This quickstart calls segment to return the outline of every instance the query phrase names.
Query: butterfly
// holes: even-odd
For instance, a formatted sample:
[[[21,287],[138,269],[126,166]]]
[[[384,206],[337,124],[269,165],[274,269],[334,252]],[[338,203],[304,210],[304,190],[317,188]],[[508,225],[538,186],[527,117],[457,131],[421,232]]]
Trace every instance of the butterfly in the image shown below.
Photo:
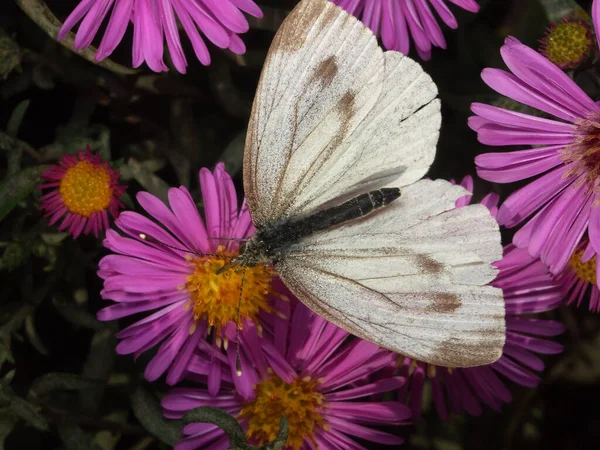
[[[271,263],[287,287],[310,309],[352,334],[403,355],[429,363],[450,367],[466,367],[492,363],[500,357],[505,337],[504,301],[501,290],[487,285],[497,274],[491,263],[503,257],[498,226],[484,205],[472,205],[455,209],[455,201],[468,192],[443,180],[422,179],[433,161],[442,118],[436,85],[417,63],[399,52],[381,50],[371,30],[328,0],[303,0],[283,22],[270,47],[257,89],[248,128],[243,165],[244,187],[249,210],[257,232],[240,251],[240,255],[220,270]]]

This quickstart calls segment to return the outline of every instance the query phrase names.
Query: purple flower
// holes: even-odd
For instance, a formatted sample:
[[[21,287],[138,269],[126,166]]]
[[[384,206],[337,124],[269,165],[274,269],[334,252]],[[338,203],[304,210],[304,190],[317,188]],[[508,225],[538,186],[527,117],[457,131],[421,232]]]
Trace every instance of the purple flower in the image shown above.
[[[600,291],[597,284],[598,278],[596,260],[597,262],[597,254],[587,240],[582,243],[578,249],[571,257],[567,266],[560,275],[557,276],[557,282],[562,284],[566,299],[566,304],[570,304],[575,303],[579,308],[584,298],[589,298],[589,310],[595,312],[600,312]]]
[[[484,69],[481,76],[487,84],[499,93],[557,118],[547,119],[478,103],[472,104],[472,111],[477,115],[469,118],[469,126],[477,132],[479,141],[492,146],[520,145],[526,147],[516,151],[484,154],[477,157],[478,174],[483,178],[495,182],[506,183],[537,177],[527,185],[510,195],[499,210],[497,217],[499,224],[510,227],[527,222],[514,236],[513,242],[517,247],[526,248],[533,257],[541,259],[553,274],[560,274],[587,233],[595,252],[600,247],[600,107],[591,99],[560,69],[534,50],[509,37],[501,49],[502,56],[511,73],[498,69]],[[596,0],[593,8],[597,13],[600,1]],[[594,14],[594,23],[598,25],[599,14]]]
[[[100,61],[110,55],[121,41],[131,20],[134,28],[133,43],[133,66],[138,67],[145,61],[153,71],[159,72],[168,70],[163,60],[164,42],[165,38],[175,68],[182,73],[186,72],[187,63],[179,36],[178,21],[188,36],[198,59],[205,65],[210,64],[210,55],[204,39],[207,39],[219,48],[226,48],[237,54],[245,53],[245,45],[238,35],[249,30],[249,25],[242,12],[261,18],[263,13],[253,0],[82,0],[65,21],[58,35],[59,41],[81,20],[75,39],[75,49],[79,50],[89,47],[108,13],[113,9],[96,55],[96,60]]]
[[[108,162],[103,162],[99,154],[93,154],[88,145],[85,152],[78,150],[77,155],[64,154],[57,165],[53,165],[41,172],[42,183],[39,189],[51,189],[40,198],[40,208],[49,220],[49,226],[54,224],[63,218],[58,231],[67,230],[75,239],[82,234],[92,233],[97,237],[100,232],[106,230],[109,225],[109,213],[114,218],[119,217],[119,211],[124,205],[120,200],[126,190],[126,186],[118,185],[120,171],[110,168]]]
[[[272,315],[265,319],[263,336],[254,346],[242,346],[242,376],[234,377],[235,385],[225,381],[220,393],[214,397],[203,388],[175,388],[161,401],[167,418],[180,418],[189,410],[202,406],[215,406],[237,417],[252,443],[258,445],[274,439],[278,430],[281,415],[285,415],[289,425],[289,434],[286,449],[305,450],[318,448],[322,450],[344,449],[359,450],[365,448],[354,441],[354,437],[381,444],[397,445],[403,442],[401,438],[369,427],[372,425],[399,425],[409,418],[410,410],[398,402],[355,400],[399,388],[404,382],[403,377],[391,376],[372,382],[365,382],[366,377],[395,361],[396,355],[361,339],[349,337],[348,333],[323,319],[298,302],[285,303],[288,319]],[[228,438],[214,424],[192,423],[183,428],[185,438],[175,446],[175,450],[207,449],[216,450],[229,448]]]
[[[480,9],[475,0],[332,0],[332,1],[360,19],[377,35],[381,36],[383,43],[387,49],[396,50],[404,54],[408,54],[410,47],[409,33],[413,39],[417,52],[422,59],[430,60],[432,47],[446,48],[446,42],[441,29],[433,12],[432,8],[447,26],[453,29],[459,27],[456,19],[446,3],[452,3],[466,10],[475,13]]]
[[[511,401],[511,395],[502,378],[509,380],[523,386],[536,387],[540,380],[536,373],[544,370],[544,364],[537,354],[555,354],[562,351],[562,346],[544,338],[562,333],[564,327],[559,322],[532,318],[527,315],[555,309],[562,301],[563,295],[560,283],[554,280],[544,264],[529,255],[526,250],[509,245],[504,248],[504,259],[494,264],[499,270],[498,277],[490,284],[503,290],[505,301],[507,331],[505,344],[501,358],[491,365],[469,368],[448,368],[432,366],[405,357],[401,362],[400,374],[409,380],[400,390],[400,399],[411,407],[414,419],[419,418],[424,386],[428,379],[431,384],[436,411],[446,420],[450,412],[458,414],[464,412],[474,415],[481,415],[483,404],[499,411],[502,404]],[[495,194],[490,194],[481,201],[494,213],[498,198]],[[466,177],[460,185],[472,191],[473,183],[471,177]],[[470,201],[464,198],[456,202],[457,207],[467,205]]]
[[[220,163],[212,174],[208,169],[201,169],[200,178],[204,204],[205,220],[201,217],[189,192],[183,187],[170,189],[168,194],[170,209],[162,201],[146,192],[139,193],[136,198],[142,207],[157,223],[135,212],[123,212],[115,223],[125,236],[110,229],[103,244],[114,253],[100,260],[98,275],[104,280],[103,298],[117,302],[99,311],[99,320],[112,320],[139,313],[153,312],[118,333],[117,353],[138,355],[160,344],[157,352],[146,368],[145,375],[148,380],[155,380],[168,370],[167,383],[174,384],[185,374],[194,352],[202,351],[216,359],[235,337],[238,302],[241,294],[240,323],[243,332],[248,326],[255,330],[259,314],[274,311],[271,304],[274,299],[284,298],[277,287],[283,284],[273,277],[273,272],[268,266],[261,265],[245,270],[244,287],[241,291],[241,274],[231,270],[219,276],[215,273],[232,257],[238,254],[239,242],[231,239],[245,238],[255,233],[245,202],[239,212],[234,184]],[[212,372],[211,382],[218,383],[219,372]],[[213,338],[211,345],[205,341],[207,337]]]

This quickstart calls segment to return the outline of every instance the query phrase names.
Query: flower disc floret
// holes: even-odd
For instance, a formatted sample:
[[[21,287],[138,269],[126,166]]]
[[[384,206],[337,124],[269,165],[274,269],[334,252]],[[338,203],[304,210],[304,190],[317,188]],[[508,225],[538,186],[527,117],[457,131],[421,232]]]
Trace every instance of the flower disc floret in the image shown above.
[[[59,191],[65,205],[70,212],[87,217],[96,212],[100,212],[109,206],[113,191],[111,184],[111,176],[103,166],[95,166],[86,161],[80,161],[73,166],[66,170],[64,177],[60,182]]]
[[[582,261],[583,251],[576,251],[571,257],[569,261],[569,265],[579,279],[588,282],[586,283],[596,284],[596,256],[594,256],[589,260],[585,262]]]
[[[273,312],[267,300],[269,295],[276,295],[271,284],[271,280],[274,274],[271,268],[263,264],[253,267],[245,268],[242,286],[242,271],[228,270],[221,274],[216,273],[232,258],[238,254],[234,252],[226,252],[222,246],[217,251],[220,256],[187,257],[193,272],[186,279],[185,287],[190,294],[190,303],[185,307],[191,307],[195,321],[193,327],[198,320],[206,320],[211,327],[215,327],[216,334],[221,335],[222,328],[229,322],[237,322],[237,316],[238,302],[240,306],[240,319],[248,319],[257,322],[257,317],[260,311]]]
[[[240,411],[239,418],[248,420],[248,438],[260,445],[274,440],[278,434],[281,416],[285,416],[289,425],[289,433],[286,447],[295,450],[300,450],[305,440],[309,440],[316,446],[314,434],[316,428],[327,429],[324,418],[320,411],[323,406],[323,395],[318,390],[319,381],[308,376],[296,379],[289,384],[284,381],[275,374],[255,385],[256,398]]]
[[[547,28],[544,38],[541,43],[540,52],[560,68],[567,69],[576,67],[588,57],[593,50],[593,36],[590,27],[586,21],[579,19],[571,19],[565,18],[563,22],[552,24]]]

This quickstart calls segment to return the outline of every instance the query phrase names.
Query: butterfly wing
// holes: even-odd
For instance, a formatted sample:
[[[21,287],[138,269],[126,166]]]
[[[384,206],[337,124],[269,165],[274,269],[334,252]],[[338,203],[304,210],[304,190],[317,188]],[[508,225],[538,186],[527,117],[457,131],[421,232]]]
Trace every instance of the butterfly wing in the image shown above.
[[[312,235],[293,245],[275,265],[280,277],[299,299],[316,312],[351,333],[396,352],[428,363],[451,367],[465,367],[488,364],[500,357],[505,338],[504,321],[504,304],[501,290],[485,285],[494,279],[496,271],[490,264],[502,257],[498,225],[484,206],[475,205],[454,209],[454,201],[467,192],[442,180],[421,180],[403,189],[401,198],[364,220],[352,221],[342,226]]]
[[[329,201],[370,187],[390,184],[401,186],[416,181],[424,175],[433,160],[440,122],[439,102],[435,85],[416,62],[396,52],[382,53],[372,32],[360,22],[337,6],[325,0],[303,0],[285,20],[275,37],[265,63],[254,102],[248,130],[244,160],[244,185],[250,212],[257,227],[285,218],[306,215]]]

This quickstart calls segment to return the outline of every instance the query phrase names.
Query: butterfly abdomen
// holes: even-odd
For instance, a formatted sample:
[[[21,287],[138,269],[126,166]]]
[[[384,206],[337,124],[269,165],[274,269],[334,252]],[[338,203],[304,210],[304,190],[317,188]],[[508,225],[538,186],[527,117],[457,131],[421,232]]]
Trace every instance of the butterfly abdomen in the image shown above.
[[[261,241],[266,254],[270,257],[276,257],[278,253],[285,252],[285,248],[303,238],[316,232],[328,229],[345,222],[360,218],[369,214],[375,210],[384,207],[400,197],[400,188],[382,188],[352,198],[339,205],[330,207],[298,220],[283,222],[260,230],[257,234],[257,239]]]

